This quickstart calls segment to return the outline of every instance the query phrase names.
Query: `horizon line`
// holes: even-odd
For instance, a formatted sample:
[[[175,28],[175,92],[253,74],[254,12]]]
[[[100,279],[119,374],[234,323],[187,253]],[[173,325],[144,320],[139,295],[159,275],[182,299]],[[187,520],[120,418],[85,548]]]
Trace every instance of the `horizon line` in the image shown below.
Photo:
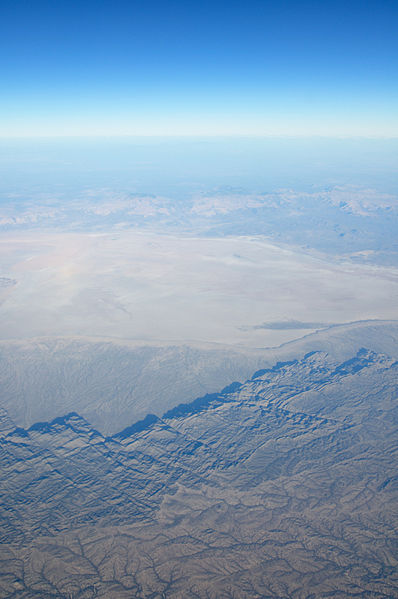
[[[141,138],[150,139],[189,139],[193,138],[200,139],[228,139],[232,138],[251,139],[323,139],[346,140],[398,140],[398,134],[393,135],[373,134],[336,134],[332,135],[324,134],[292,134],[282,133],[278,134],[274,133],[263,134],[243,133],[205,133],[201,134],[197,133],[180,133],[176,134],[162,133],[144,133],[136,134],[132,133],[124,134],[118,133],[112,134],[98,133],[82,134],[27,135],[0,135],[0,141],[29,140],[53,140],[86,139],[137,139]]]

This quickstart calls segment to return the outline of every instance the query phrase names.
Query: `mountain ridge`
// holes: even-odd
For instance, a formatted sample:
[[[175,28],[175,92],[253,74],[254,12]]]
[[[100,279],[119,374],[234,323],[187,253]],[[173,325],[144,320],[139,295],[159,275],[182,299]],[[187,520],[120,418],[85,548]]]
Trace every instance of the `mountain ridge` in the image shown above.
[[[310,352],[303,358],[276,365],[242,384],[227,386],[224,390],[161,417],[151,416],[107,438],[74,412],[49,422],[0,434],[1,498],[0,597],[30,599],[36,597],[142,599],[212,599],[239,597],[244,599],[372,596],[377,599],[398,596],[395,543],[398,528],[396,471],[398,408],[398,363],[394,358],[364,349],[340,363],[323,352]]]
[[[225,387],[219,392],[209,393],[196,398],[192,402],[182,403],[177,405],[160,416],[149,413],[142,419],[134,422],[121,431],[109,436],[105,436],[95,429],[87,419],[74,411],[56,417],[50,421],[44,421],[36,422],[26,429],[14,425],[15,429],[26,435],[31,431],[44,432],[49,432],[58,426],[64,425],[73,429],[73,421],[79,421],[91,430],[93,434],[101,436],[105,440],[114,440],[127,438],[131,434],[138,433],[146,430],[154,424],[178,417],[192,415],[225,402],[230,394],[238,391],[247,384],[263,378],[267,374],[271,375],[277,374],[287,367],[293,366],[299,363],[299,359],[288,361],[278,362],[272,367],[258,370],[248,379],[242,383],[236,381]],[[338,365],[330,375],[348,375],[359,371],[367,366],[371,360],[365,358],[374,358],[391,359],[387,356],[380,354],[366,348],[360,348],[355,356]],[[313,351],[306,354],[301,361],[305,361],[309,358],[323,353],[321,352]],[[6,414],[6,410],[2,409],[3,417],[12,422]],[[398,366],[398,361],[392,360],[391,367]],[[0,423],[2,419],[0,414]]]

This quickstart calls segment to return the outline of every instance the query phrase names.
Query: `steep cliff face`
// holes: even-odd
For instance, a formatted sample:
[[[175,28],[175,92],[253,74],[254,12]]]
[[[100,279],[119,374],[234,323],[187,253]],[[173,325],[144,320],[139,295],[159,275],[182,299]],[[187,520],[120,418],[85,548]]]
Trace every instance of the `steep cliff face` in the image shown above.
[[[397,531],[398,361],[382,354],[363,349],[342,362],[320,351],[258,371],[247,383],[230,385],[222,391],[173,408],[162,417],[150,416],[110,437],[103,436],[76,412],[26,429],[14,427],[4,412],[0,429],[1,503],[0,597],[221,598],[300,597],[398,597],[397,555],[396,546]]]

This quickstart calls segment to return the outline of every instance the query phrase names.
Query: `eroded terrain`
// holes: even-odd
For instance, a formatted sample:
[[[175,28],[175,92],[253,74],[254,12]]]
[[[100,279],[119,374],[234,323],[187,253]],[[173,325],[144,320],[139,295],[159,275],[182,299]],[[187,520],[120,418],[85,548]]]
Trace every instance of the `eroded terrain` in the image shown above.
[[[176,407],[160,417],[151,416],[110,437],[104,437],[76,412],[26,429],[16,428],[4,412],[1,436],[2,481],[1,486],[1,597],[40,597],[191,598],[390,597],[398,597],[397,550],[398,505],[397,452],[397,359],[364,348],[343,361],[320,351],[258,371],[249,381]]]

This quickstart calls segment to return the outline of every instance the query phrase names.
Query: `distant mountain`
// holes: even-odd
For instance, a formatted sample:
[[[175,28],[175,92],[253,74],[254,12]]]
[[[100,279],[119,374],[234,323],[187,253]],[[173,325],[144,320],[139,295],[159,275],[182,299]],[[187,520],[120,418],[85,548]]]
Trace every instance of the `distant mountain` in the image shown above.
[[[0,596],[6,598],[161,598],[174,599],[356,597],[397,597],[398,461],[398,362],[396,358],[364,348],[342,359],[320,350],[259,369],[250,380],[169,409],[162,417],[151,415],[106,438],[75,412],[25,428],[13,427],[6,413],[2,414],[5,426],[0,426],[1,502]]]
[[[398,262],[398,249],[396,235],[398,216],[398,198],[396,194],[361,185],[321,186],[305,190],[298,188],[280,188],[268,193],[259,192],[242,187],[232,188],[228,186],[203,188],[199,194],[197,188],[187,191],[176,202],[176,196],[182,193],[176,190],[170,196],[100,188],[88,190],[80,188],[77,199],[61,197],[59,189],[49,198],[43,199],[41,191],[30,192],[28,197],[23,194],[5,194],[0,209],[0,231],[44,230],[84,232],[89,231],[119,231],[125,229],[176,234],[187,233],[201,236],[260,235],[279,243],[289,244],[307,249],[311,248],[333,256],[338,255],[357,262],[396,266]]]

